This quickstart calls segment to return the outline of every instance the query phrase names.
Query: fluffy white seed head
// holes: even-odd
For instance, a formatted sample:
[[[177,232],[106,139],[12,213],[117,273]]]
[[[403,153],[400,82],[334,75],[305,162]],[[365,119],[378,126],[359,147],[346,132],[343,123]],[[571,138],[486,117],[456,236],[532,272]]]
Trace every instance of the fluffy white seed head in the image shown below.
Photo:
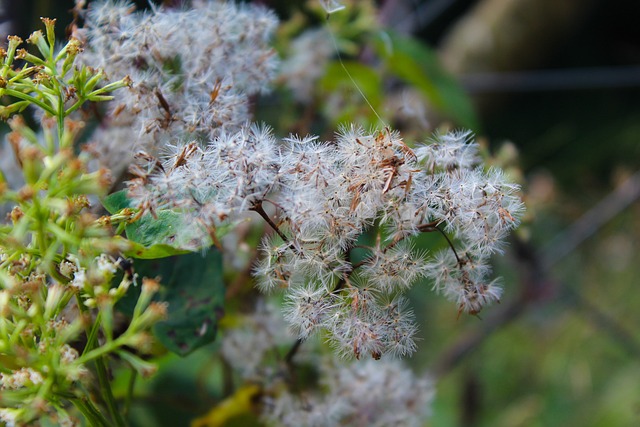
[[[149,12],[136,12],[131,2],[99,1],[90,3],[85,19],[85,26],[75,35],[86,42],[86,49],[80,59],[89,66],[103,68],[109,77],[117,80],[129,75],[133,83],[131,89],[120,93],[110,104],[108,130],[94,134],[94,141],[104,165],[117,167],[130,161],[132,154],[140,149],[156,155],[164,143],[188,134],[212,139],[223,133],[235,133],[250,118],[249,95],[266,91],[275,74],[277,60],[268,42],[278,22],[273,13],[262,7],[241,5],[230,2],[193,1],[190,9],[155,7]],[[113,131],[109,128],[126,128],[128,132]]]
[[[311,285],[295,287],[287,294],[284,308],[285,318],[298,338],[304,339],[319,329],[325,326],[333,311],[336,306],[332,295],[327,293],[323,288],[315,288]]]
[[[324,393],[304,394],[301,398],[286,391],[266,398],[263,407],[262,419],[270,426],[335,426],[339,425],[384,427],[389,426],[417,427],[422,425],[429,414],[434,392],[433,384],[430,379],[416,374],[398,360],[383,359],[378,361],[359,361],[348,363],[341,361],[329,361],[322,364],[321,379]]]

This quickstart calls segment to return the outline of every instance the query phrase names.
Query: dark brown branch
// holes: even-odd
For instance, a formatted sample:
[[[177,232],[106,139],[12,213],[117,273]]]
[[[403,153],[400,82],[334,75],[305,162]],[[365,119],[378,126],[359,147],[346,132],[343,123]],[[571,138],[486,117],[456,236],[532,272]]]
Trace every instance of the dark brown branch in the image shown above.
[[[626,328],[623,323],[619,321],[609,314],[602,310],[582,295],[567,286],[564,290],[568,290],[575,306],[584,312],[584,315],[594,326],[607,332],[608,336],[612,338],[624,348],[630,355],[640,356],[640,343],[633,333]]]
[[[432,229],[437,227],[441,222],[436,220],[429,223],[419,225],[418,227],[417,225],[418,230],[424,232],[428,232],[433,231]]]
[[[523,312],[523,302],[518,299],[506,305],[500,306],[499,311],[495,311],[489,316],[481,322],[479,327],[464,334],[440,354],[430,370],[438,378],[443,376],[451,371],[468,355],[474,351],[494,332],[515,319]]]
[[[228,300],[233,298],[239,294],[245,286],[251,277],[252,269],[256,264],[260,255],[260,251],[254,248],[252,251],[251,259],[247,264],[246,268],[243,269],[227,288],[225,294],[225,299]]]
[[[439,221],[432,221],[432,222],[424,224],[417,226],[417,229],[422,232],[429,232],[436,231],[432,229],[435,228],[439,223]],[[387,253],[386,252],[394,247],[399,243],[406,238],[406,236],[402,236],[402,237],[395,239],[388,245],[384,248],[383,252]]]
[[[289,239],[279,228],[272,220],[263,208],[262,205],[262,201],[258,201],[249,209],[254,211],[260,215],[269,225],[282,239],[286,243],[290,243]]]
[[[428,224],[421,228],[420,231],[425,232],[431,232],[436,231],[438,232],[444,237],[453,253],[457,261],[459,267],[460,265],[460,268],[463,264],[457,252],[453,243],[449,237],[443,230],[436,226],[429,226]]]
[[[273,221],[266,212],[262,206],[262,201],[258,201],[249,209],[252,210],[259,214],[269,225],[282,239],[286,243],[288,243],[291,248],[295,250],[295,248],[292,244],[289,239],[279,228]],[[292,366],[292,362],[293,358],[297,352],[303,342],[303,340],[299,338],[292,347],[287,353],[284,359],[285,363],[289,366]]]
[[[584,214],[569,227],[559,234],[549,243],[545,247],[541,255],[542,266],[547,269],[572,252],[582,243],[597,232],[603,226],[631,204],[640,198],[640,171],[637,171],[617,188]]]
[[[333,291],[334,293],[343,288],[347,282],[348,278],[354,272],[357,267],[352,265],[352,267],[350,271],[344,273],[340,280],[337,284]],[[351,263],[351,251],[354,247],[350,247],[346,249],[345,254],[345,259],[350,265]]]

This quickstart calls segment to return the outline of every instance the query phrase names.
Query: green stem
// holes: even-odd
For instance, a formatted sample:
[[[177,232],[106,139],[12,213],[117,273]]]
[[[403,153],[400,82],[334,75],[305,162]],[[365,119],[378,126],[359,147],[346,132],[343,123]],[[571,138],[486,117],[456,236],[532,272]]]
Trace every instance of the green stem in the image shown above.
[[[104,394],[102,397],[105,402],[112,419],[113,419],[118,427],[125,427],[125,422],[120,413],[111,388],[104,357],[100,357],[95,360],[96,369],[100,388]]]
[[[106,366],[102,357],[112,351],[120,345],[115,341],[111,341],[100,347],[92,349],[97,339],[98,332],[100,321],[100,313],[98,313],[96,320],[93,324],[93,328],[86,330],[87,342],[85,349],[81,357],[76,360],[76,363],[83,364],[95,358],[96,369],[101,391],[104,393],[103,398],[106,404],[110,414],[117,426],[122,427],[126,425],[119,412],[112,392],[110,383],[108,378]],[[85,315],[87,311],[78,295],[78,306],[82,314]]]
[[[63,141],[64,125],[65,114],[64,103],[64,95],[62,92],[62,87],[61,89],[60,84],[56,79],[56,83],[58,83],[59,92],[58,95],[58,110],[56,116],[57,117],[58,143],[60,148],[66,148],[62,146]]]
[[[131,376],[129,380],[125,402],[124,407],[124,414],[126,417],[129,413],[134,392],[135,384],[137,377],[137,372],[132,366],[131,372]]]
[[[83,355],[94,348],[96,343],[99,329],[99,325],[101,324],[101,313],[98,313],[91,329],[87,334],[87,342],[83,351]]]
[[[65,115],[67,115],[67,116],[82,106],[86,100],[86,98],[84,97],[79,97],[79,99],[70,107],[65,111]]]
[[[46,230],[46,226],[47,220],[46,215],[42,215],[42,207],[38,198],[37,197],[33,199],[33,209],[35,209],[34,216],[36,218],[37,222],[36,244],[40,252],[41,256],[43,256],[46,254],[48,246],[48,242]]]
[[[0,264],[0,270],[5,271],[8,265],[12,263],[13,261],[21,256],[21,253],[17,251],[13,251],[15,252],[9,252],[10,255],[1,263]]]
[[[51,108],[51,107],[40,100],[29,95],[12,89],[6,88],[4,90],[4,94],[18,98],[32,103],[38,106],[44,110],[52,116],[56,116],[57,112]]]
[[[98,410],[89,400],[85,400],[81,398],[72,398],[69,399],[72,403],[84,416],[91,426],[96,427],[108,427],[112,424],[107,420],[104,417]]]
[[[87,343],[82,355],[74,362],[78,364],[85,364],[92,360],[103,356],[115,350],[119,347],[125,344],[125,342],[128,337],[126,333],[120,336],[115,340],[107,342],[103,345],[94,349],[94,345],[97,340],[97,336],[99,331],[101,313],[98,313],[91,329],[87,327],[86,331],[87,339]],[[88,316],[87,309],[84,305],[79,295],[77,295],[77,304],[81,313]]]
[[[113,341],[108,342],[101,346],[85,353],[79,358],[75,362],[78,364],[83,364],[100,357],[104,355],[114,351],[119,347],[126,344],[127,335],[122,335]]]

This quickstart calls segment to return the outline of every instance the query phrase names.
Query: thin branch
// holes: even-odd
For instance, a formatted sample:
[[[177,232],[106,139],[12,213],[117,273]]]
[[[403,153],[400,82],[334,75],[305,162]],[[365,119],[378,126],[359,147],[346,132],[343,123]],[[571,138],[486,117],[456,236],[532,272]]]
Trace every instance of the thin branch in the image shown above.
[[[506,305],[501,305],[499,311],[495,311],[489,316],[481,322],[479,327],[464,334],[440,354],[430,369],[436,378],[440,378],[451,371],[467,356],[477,349],[491,334],[499,329],[506,324],[515,319],[522,313],[524,304],[521,300],[517,299]]]
[[[438,231],[445,238],[455,257],[460,268],[463,264],[457,252],[453,243],[449,237],[443,230],[438,227],[434,226],[435,227],[427,227],[423,230],[420,231],[426,231],[424,232],[434,231]]]
[[[615,217],[627,207],[640,198],[640,171],[637,171],[622,184],[579,218],[579,219],[549,242],[542,251],[542,268],[548,270],[555,264],[575,250],[582,243],[597,232],[608,222]]]
[[[436,231],[432,229],[434,228],[441,222],[437,221],[432,221],[432,222],[424,224],[417,226],[417,229],[422,232],[429,232]],[[387,253],[386,252],[394,247],[408,236],[402,236],[400,237],[395,239],[388,245],[384,248],[383,252]]]
[[[640,68],[636,65],[629,66],[569,68],[561,69],[534,70],[515,72],[501,72],[471,73],[460,76],[460,81],[464,88],[471,94],[498,93],[535,92],[546,91],[577,90],[584,89],[591,90],[598,88],[613,88],[636,87],[640,86]]]
[[[289,239],[279,228],[272,220],[263,208],[262,205],[262,201],[258,201],[249,209],[254,211],[260,215],[269,225],[282,239],[286,243],[290,243]]]
[[[357,267],[352,265],[352,267],[350,271],[344,273],[341,278],[332,292],[334,293],[338,291],[344,287],[347,282],[350,275],[354,272]],[[351,249],[354,247],[350,247],[345,250],[345,261],[351,264],[352,260],[351,259]]]
[[[248,282],[251,277],[252,268],[255,266],[260,256],[260,252],[254,249],[250,260],[247,264],[246,268],[243,269],[231,283],[227,288],[225,294],[225,299],[229,300],[237,296],[245,286]]]
[[[574,304],[580,309],[584,311],[584,315],[595,326],[600,329],[607,331],[608,336],[615,339],[629,354],[640,356],[640,344],[634,334],[620,322],[612,316],[602,310],[578,292],[569,287],[565,287],[564,290],[569,292],[569,296],[574,300]]]
[[[287,353],[285,356],[284,360],[287,365],[290,366],[292,365],[294,356],[298,351],[304,341],[303,339],[299,338],[298,338],[291,348]]]

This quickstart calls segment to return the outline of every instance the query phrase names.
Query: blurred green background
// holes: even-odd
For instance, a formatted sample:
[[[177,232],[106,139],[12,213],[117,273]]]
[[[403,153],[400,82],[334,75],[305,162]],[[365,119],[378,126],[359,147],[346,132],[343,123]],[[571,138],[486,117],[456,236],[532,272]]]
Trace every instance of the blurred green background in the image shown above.
[[[623,427],[640,425],[640,203],[640,122],[640,2],[629,0],[390,0],[378,2],[375,18],[381,26],[423,43],[457,85],[452,89],[440,89],[445,97],[466,93],[473,106],[475,133],[521,177],[528,214],[503,258],[496,260],[496,273],[504,277],[504,301],[475,317],[458,317],[454,306],[431,292],[427,283],[414,287],[410,294],[420,325],[419,352],[409,361],[417,371],[437,374],[437,393],[429,425],[439,427],[477,426],[496,427]],[[169,425],[171,418],[201,412],[213,404],[222,386],[219,371],[207,363],[207,347],[184,360],[174,358],[165,362],[172,367],[141,389],[150,390],[146,404],[153,410],[140,412],[139,425]],[[73,1],[22,0],[5,2],[5,19],[12,25],[11,32],[26,36],[42,15],[68,20]],[[428,108],[433,99],[426,99],[430,129],[459,125],[466,104],[451,103],[448,111]],[[281,111],[294,115],[297,107],[279,92],[258,102],[257,114],[271,124],[267,108],[279,102],[289,102]],[[303,1],[261,0],[288,20],[305,8]],[[385,95],[407,88],[398,72],[380,83]],[[317,112],[311,130],[331,128],[331,122]],[[182,402],[178,396],[185,390],[196,390],[199,397]],[[367,63],[370,53],[345,56]],[[285,117],[280,123],[295,122],[299,117]],[[513,148],[520,154],[516,163],[511,160]]]

